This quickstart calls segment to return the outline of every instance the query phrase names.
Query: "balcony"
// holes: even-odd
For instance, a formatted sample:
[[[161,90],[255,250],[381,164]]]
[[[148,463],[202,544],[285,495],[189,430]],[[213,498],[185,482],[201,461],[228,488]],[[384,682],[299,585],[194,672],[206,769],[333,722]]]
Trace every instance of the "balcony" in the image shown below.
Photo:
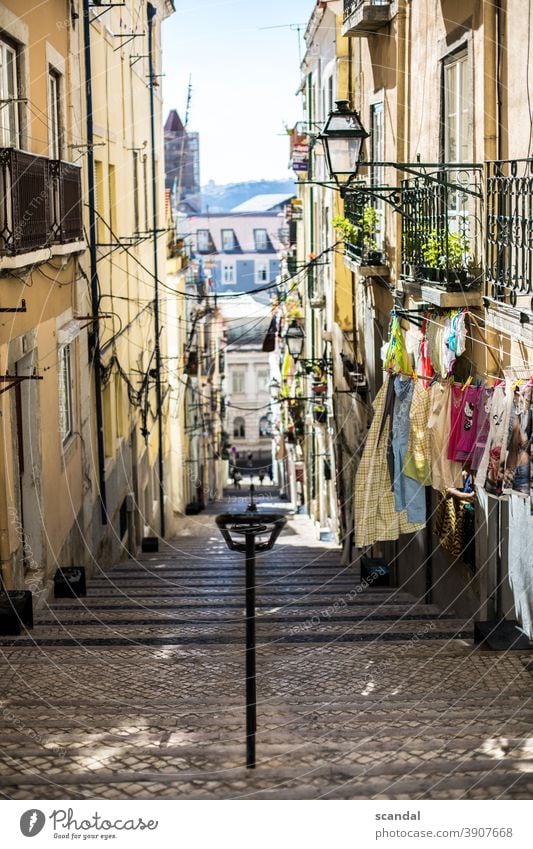
[[[357,269],[362,276],[388,277],[389,273],[386,257],[378,242],[382,235],[381,219],[375,208],[366,200],[363,192],[354,191],[346,195],[344,207],[346,221],[353,227],[352,232],[347,235],[345,241],[345,258],[349,267],[353,270]]]
[[[402,246],[402,259],[401,272],[405,289],[438,306],[447,307],[478,304],[481,296],[480,287],[482,276],[482,221],[481,168],[469,166],[460,171],[456,165],[444,167],[436,173],[401,181]]]
[[[71,252],[74,242],[79,249],[83,234],[80,168],[62,161],[54,161],[10,148],[1,148],[0,153],[0,265],[5,268],[21,267],[25,264],[42,261],[48,258],[51,250],[55,253]],[[65,250],[61,248],[69,245]]]
[[[365,37],[379,30],[390,22],[394,13],[392,0],[344,0],[344,16],[342,28],[342,36]]]
[[[527,297],[527,309],[533,308],[533,216],[533,159],[523,160],[487,162],[486,176],[486,271],[487,293],[497,300],[517,306],[519,297]]]

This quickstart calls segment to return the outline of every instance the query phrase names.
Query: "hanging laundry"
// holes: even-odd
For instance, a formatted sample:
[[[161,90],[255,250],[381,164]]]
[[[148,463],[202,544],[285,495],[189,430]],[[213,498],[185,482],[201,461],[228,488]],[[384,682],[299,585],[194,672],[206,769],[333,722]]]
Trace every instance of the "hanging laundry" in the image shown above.
[[[515,390],[511,412],[509,430],[508,452],[506,461],[503,487],[504,491],[515,491],[528,496],[532,494],[531,454],[532,424],[533,415],[532,400],[532,389],[529,385]]]
[[[434,531],[442,548],[457,558],[462,556],[467,545],[466,534],[465,513],[467,505],[455,496],[442,493],[435,514]]]
[[[475,440],[470,461],[470,467],[473,471],[477,471],[481,462],[490,431],[490,413],[493,395],[493,387],[481,386],[477,407],[477,424]]]
[[[473,386],[463,386],[454,383],[451,392],[451,404],[450,437],[448,447],[448,459],[469,465],[470,458],[473,452],[476,440],[478,412],[478,404],[481,388]]]
[[[533,517],[531,513],[530,500],[514,493],[509,498],[508,560],[509,566],[509,581],[513,594],[516,613],[523,630],[529,639],[533,639],[533,559],[531,553],[533,549]]]
[[[436,314],[429,319],[426,337],[429,356],[435,373],[443,378],[447,376],[447,371],[444,360],[444,316]]]
[[[430,411],[428,421],[428,427],[430,434],[431,464],[432,485],[434,489],[442,491],[449,487],[460,487],[462,483],[462,467],[460,463],[448,459],[448,445],[450,430],[451,387],[449,383],[434,382],[429,390],[431,394]]]
[[[501,384],[495,387],[490,412],[490,431],[482,458],[479,467],[476,479],[477,486],[485,488],[490,495],[502,496],[504,475],[509,433],[509,426],[514,396],[510,381],[505,384]]]
[[[422,335],[419,352],[419,357],[416,366],[416,370],[419,375],[423,377],[427,377],[428,381],[423,381],[423,385],[426,390],[429,386],[430,380],[434,375],[434,371],[429,354],[429,349],[427,337],[427,327],[428,323],[425,319],[422,325]]]
[[[387,461],[388,427],[382,427],[382,416],[391,376],[386,375],[383,385],[376,396],[374,403],[374,416],[367,438],[355,480],[355,545],[360,548],[374,544],[377,540],[394,540],[404,533],[412,533],[424,528],[424,523],[410,523],[406,511],[396,512],[395,507],[394,495],[391,489],[391,478]]]
[[[414,479],[403,474],[403,467],[407,452],[410,427],[410,410],[413,396],[414,382],[411,378],[396,376],[394,383],[395,401],[394,405],[392,429],[392,443],[394,462],[393,488],[397,513],[406,510],[409,521],[415,523],[425,523],[426,517],[425,488]]]
[[[431,396],[429,391],[424,388],[421,381],[417,380],[414,384],[413,395],[410,412],[410,428],[408,445],[402,472],[425,486],[431,485],[430,435],[428,427],[428,422]]]
[[[391,321],[389,331],[389,340],[385,355],[384,368],[394,372],[402,372],[408,375],[412,370],[412,366],[410,358],[407,352],[403,333],[398,316],[393,315]]]

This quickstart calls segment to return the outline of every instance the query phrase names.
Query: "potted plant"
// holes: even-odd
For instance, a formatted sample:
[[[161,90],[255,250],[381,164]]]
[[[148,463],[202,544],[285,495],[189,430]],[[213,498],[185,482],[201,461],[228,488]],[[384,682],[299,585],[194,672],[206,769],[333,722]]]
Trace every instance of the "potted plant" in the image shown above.
[[[326,424],[328,416],[326,407],[324,405],[316,404],[313,407],[313,417],[316,422],[322,424]]]
[[[370,205],[366,205],[363,210],[362,219],[363,241],[365,264],[370,265],[381,265],[383,262],[383,252],[379,250],[376,238],[376,234],[378,229],[379,217],[375,208]]]
[[[468,270],[469,242],[464,234],[449,231],[442,229],[434,228],[430,233],[426,242],[421,245],[421,252],[425,265],[421,266],[420,272],[423,277],[431,282],[444,283],[451,285],[465,285],[468,280]]]

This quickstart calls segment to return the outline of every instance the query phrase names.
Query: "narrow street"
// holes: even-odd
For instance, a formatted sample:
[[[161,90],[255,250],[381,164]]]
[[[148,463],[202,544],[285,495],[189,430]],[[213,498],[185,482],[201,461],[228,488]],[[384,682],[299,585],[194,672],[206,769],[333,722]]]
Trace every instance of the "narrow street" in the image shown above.
[[[471,626],[394,588],[362,587],[356,570],[339,566],[339,549],[332,543],[317,542],[310,519],[293,515],[274,551],[258,560],[258,766],[254,772],[244,769],[244,572],[241,555],[228,552],[215,525],[215,512],[245,506],[244,491],[242,502],[229,495],[208,512],[184,519],[179,538],[161,546],[159,554],[144,554],[90,580],[86,599],[58,601],[38,615],[34,630],[15,638],[1,637],[1,797],[19,799],[146,798],[181,799],[275,798],[280,799],[531,798],[533,787],[533,747],[528,735],[532,719],[530,659],[517,653],[493,654],[472,649]],[[264,489],[262,507],[280,509],[272,490]]]

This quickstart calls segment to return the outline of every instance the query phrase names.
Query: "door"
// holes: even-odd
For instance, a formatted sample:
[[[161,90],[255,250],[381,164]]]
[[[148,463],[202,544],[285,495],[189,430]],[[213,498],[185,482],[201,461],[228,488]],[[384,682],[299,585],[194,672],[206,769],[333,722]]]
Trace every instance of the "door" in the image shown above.
[[[44,584],[45,574],[43,535],[44,520],[41,501],[41,474],[42,466],[40,432],[39,393],[38,380],[23,380],[15,387],[16,409],[16,424],[18,459],[19,501],[19,526],[21,530],[21,547],[25,586],[34,591]],[[17,361],[15,368],[17,376],[33,375],[37,352],[33,351]]]

